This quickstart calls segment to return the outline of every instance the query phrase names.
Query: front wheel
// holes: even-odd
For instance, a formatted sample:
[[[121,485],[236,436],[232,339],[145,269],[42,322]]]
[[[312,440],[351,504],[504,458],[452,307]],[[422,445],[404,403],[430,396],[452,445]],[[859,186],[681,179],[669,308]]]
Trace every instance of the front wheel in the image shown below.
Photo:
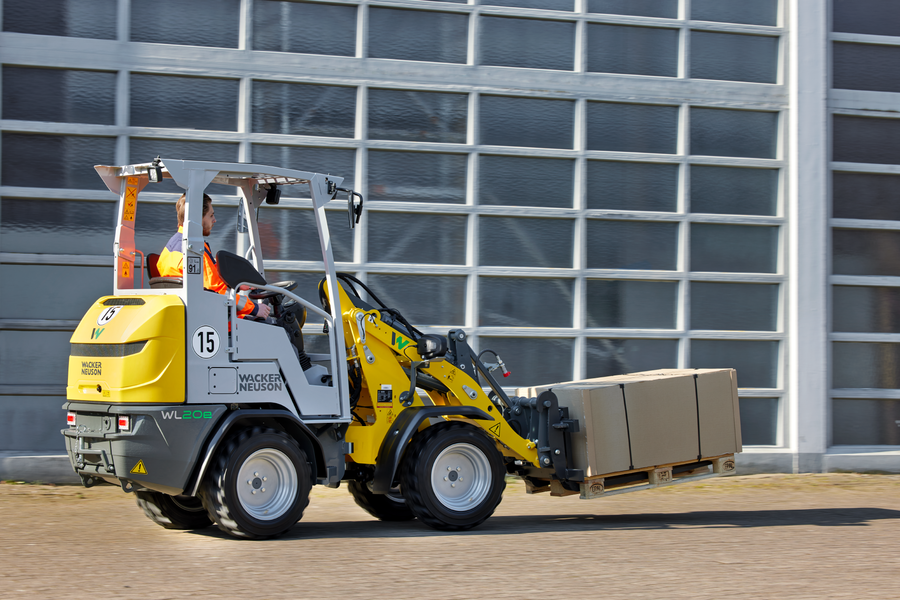
[[[459,422],[449,422],[432,426],[417,434],[407,449],[401,471],[401,488],[412,513],[426,524],[435,529],[457,531],[470,529],[480,524],[492,514],[500,502],[505,485],[505,471],[502,456],[491,439],[474,426]]]
[[[194,530],[208,527],[213,523],[199,498],[187,496],[171,496],[160,492],[150,491],[136,491],[135,495],[136,503],[150,520],[167,529]]]
[[[260,539],[278,536],[286,531],[300,519],[308,503],[312,482],[311,469],[304,452],[293,438],[282,432],[257,427],[244,430],[230,437],[217,454],[213,466],[205,479],[201,496],[205,507],[220,529],[234,536]]]

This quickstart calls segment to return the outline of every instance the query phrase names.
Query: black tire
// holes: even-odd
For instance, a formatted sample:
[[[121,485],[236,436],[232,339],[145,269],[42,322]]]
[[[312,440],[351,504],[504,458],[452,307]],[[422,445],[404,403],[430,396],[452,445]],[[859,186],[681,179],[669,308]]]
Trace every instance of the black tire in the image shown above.
[[[312,482],[311,467],[304,452],[293,438],[282,432],[257,427],[242,430],[228,438],[218,452],[202,486],[201,497],[210,516],[220,529],[236,537],[259,539],[274,537],[286,532],[300,519],[308,503]]]
[[[500,501],[506,485],[503,458],[492,440],[474,426],[460,422],[448,422],[429,427],[415,436],[407,449],[401,468],[401,489],[413,514],[426,525],[439,530],[458,531],[470,529],[480,524],[493,513]],[[441,478],[445,466],[448,474]]]
[[[136,491],[135,495],[137,504],[148,518],[157,524],[167,529],[190,530],[202,529],[214,524],[199,498],[187,496],[173,496],[153,491]]]
[[[356,504],[373,516],[383,521],[390,521],[395,522],[412,520],[416,518],[402,495],[392,493],[386,494],[373,494],[365,483],[357,481],[349,481],[348,488]]]

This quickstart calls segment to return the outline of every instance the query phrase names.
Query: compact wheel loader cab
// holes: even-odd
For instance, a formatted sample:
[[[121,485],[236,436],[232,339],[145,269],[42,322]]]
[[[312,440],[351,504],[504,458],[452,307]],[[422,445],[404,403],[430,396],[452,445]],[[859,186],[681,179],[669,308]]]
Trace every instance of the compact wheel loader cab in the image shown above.
[[[198,529],[213,525],[238,538],[267,538],[283,534],[301,518],[313,485],[346,486],[359,506],[382,521],[418,520],[435,529],[465,530],[483,523],[498,506],[509,475],[524,478],[527,492],[588,498],[732,472],[740,443],[735,373],[731,370],[653,372],[520,389],[511,397],[493,374],[508,372],[501,358],[487,348],[476,354],[463,330],[423,333],[358,279],[335,271],[326,208],[345,201],[351,229],[360,221],[364,199],[356,192],[341,188],[341,177],[269,166],[161,159],[145,164],[95,167],[119,202],[114,247],[114,293],[92,304],[71,338],[64,436],[70,461],[85,485],[114,484],[133,494],[147,517],[167,529]],[[266,282],[257,212],[279,202],[284,186],[300,186],[311,200],[324,267],[317,299],[300,297],[293,281]],[[168,177],[185,190],[181,277],[158,277],[156,248],[136,248],[134,231],[143,190]],[[203,195],[211,182],[238,188],[238,248],[219,250],[214,263],[204,259]],[[307,353],[303,336],[309,314],[323,318],[329,352]],[[243,296],[270,306],[267,319],[239,318]],[[203,289],[206,268],[217,270],[228,290],[223,294]]]

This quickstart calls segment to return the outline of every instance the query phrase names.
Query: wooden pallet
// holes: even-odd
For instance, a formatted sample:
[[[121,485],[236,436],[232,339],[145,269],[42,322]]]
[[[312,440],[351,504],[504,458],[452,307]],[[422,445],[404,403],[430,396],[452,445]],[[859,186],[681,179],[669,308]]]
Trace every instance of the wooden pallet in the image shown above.
[[[593,499],[601,497],[715,477],[735,474],[735,462],[733,454],[719,456],[703,458],[699,461],[676,463],[588,477],[579,485],[580,491],[565,489],[559,481],[551,481],[549,486],[536,487],[526,480],[526,493],[550,492],[551,496],[559,497],[579,494],[581,499]],[[693,464],[693,462],[707,462],[711,464],[675,474],[676,467]],[[638,480],[634,481],[635,476]]]

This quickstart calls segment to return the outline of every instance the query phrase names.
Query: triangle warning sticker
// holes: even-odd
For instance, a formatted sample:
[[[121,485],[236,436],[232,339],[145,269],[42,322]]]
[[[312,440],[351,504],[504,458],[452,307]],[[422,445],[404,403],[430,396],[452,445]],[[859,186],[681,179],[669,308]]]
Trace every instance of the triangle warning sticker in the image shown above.
[[[139,460],[137,464],[131,469],[130,473],[137,474],[146,475],[147,471],[142,460]]]
[[[494,435],[498,437],[500,436],[501,423],[497,423],[488,430]]]

